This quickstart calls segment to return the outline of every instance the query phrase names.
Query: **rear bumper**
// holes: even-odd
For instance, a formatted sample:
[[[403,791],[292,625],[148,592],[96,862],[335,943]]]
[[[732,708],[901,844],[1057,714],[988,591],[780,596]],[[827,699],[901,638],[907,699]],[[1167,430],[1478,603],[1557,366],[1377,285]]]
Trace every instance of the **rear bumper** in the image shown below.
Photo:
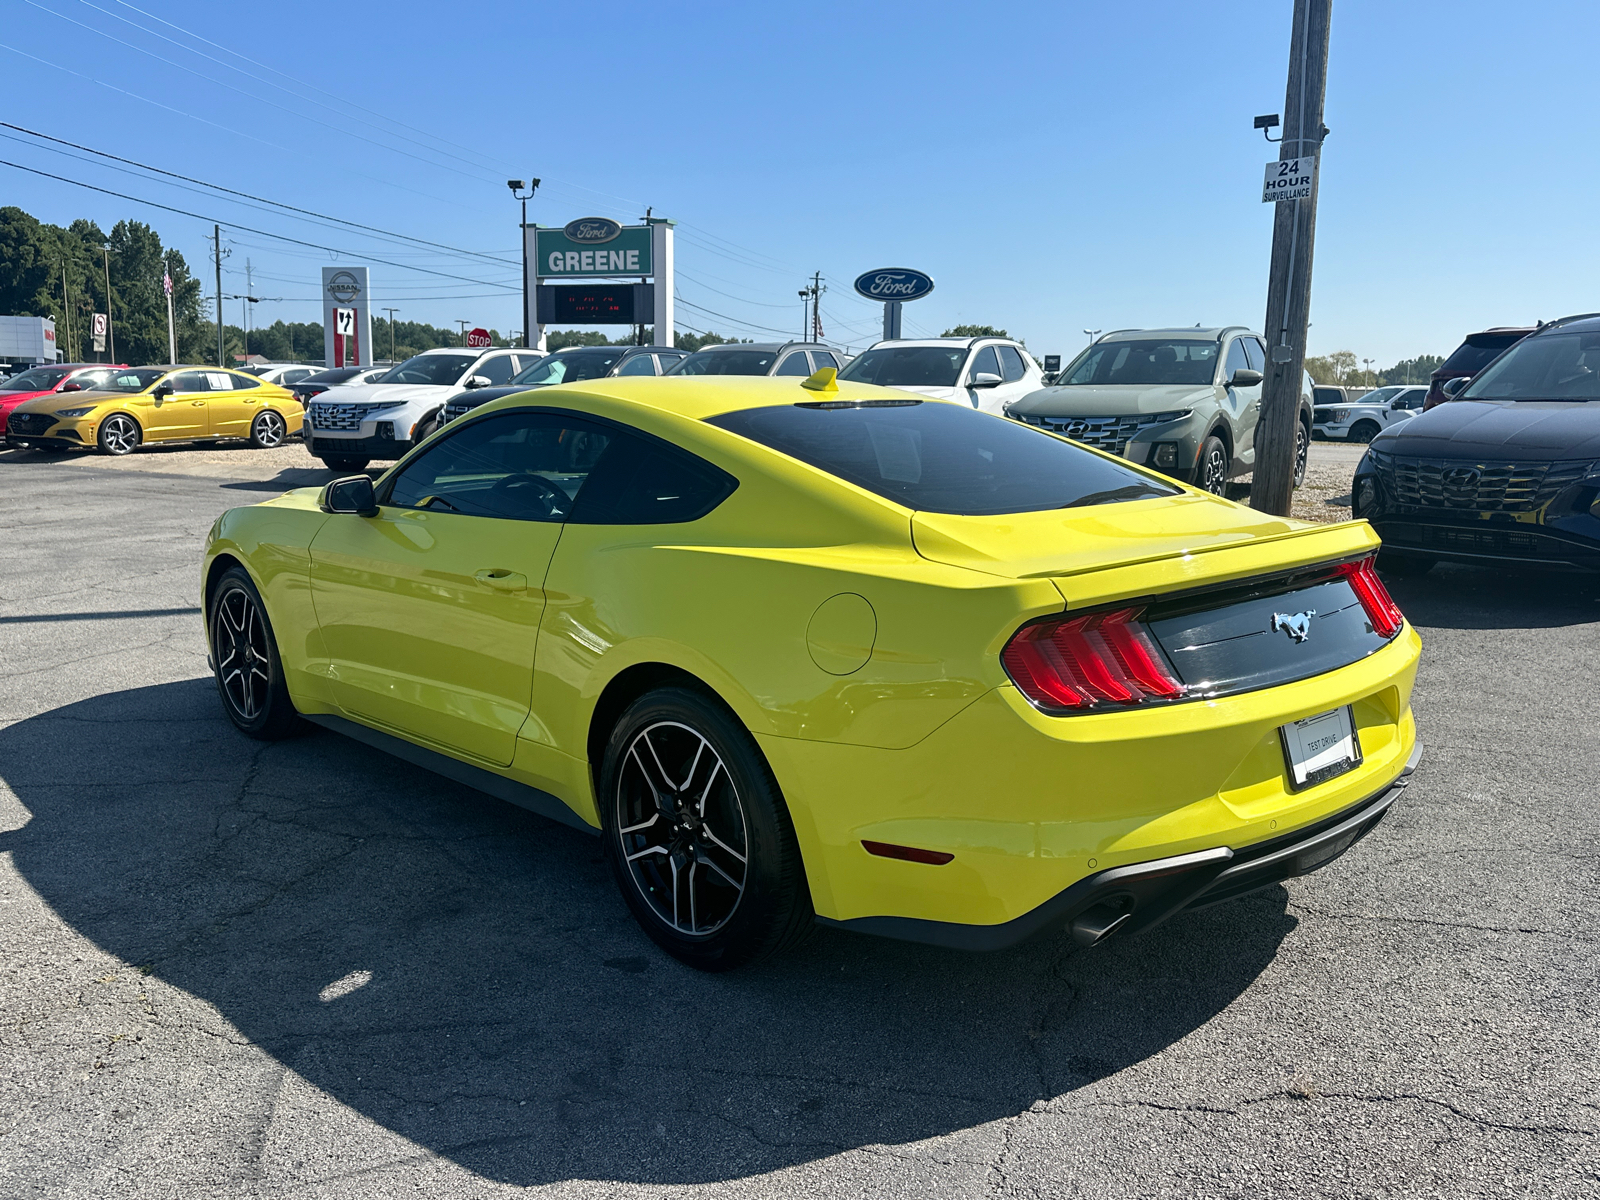
[[[1206,907],[1319,869],[1336,859],[1379,824],[1408,783],[1421,758],[1422,746],[1416,744],[1400,776],[1376,794],[1315,823],[1284,836],[1237,849],[1224,846],[1108,869],[1086,876],[1026,914],[1002,924],[981,926],[898,917],[869,917],[840,921],[818,916],[819,923],[853,931],[964,950],[985,951],[1005,949],[1046,933],[1068,930],[1079,945],[1093,945],[1114,934],[1126,935],[1154,927],[1182,910]]]

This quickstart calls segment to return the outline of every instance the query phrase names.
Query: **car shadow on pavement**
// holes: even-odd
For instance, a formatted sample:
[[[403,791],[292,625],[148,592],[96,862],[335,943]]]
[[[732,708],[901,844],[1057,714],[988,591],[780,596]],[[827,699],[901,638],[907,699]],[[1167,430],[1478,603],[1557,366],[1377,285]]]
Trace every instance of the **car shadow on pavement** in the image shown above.
[[[1419,629],[1438,628],[1477,630],[1554,628],[1600,621],[1600,575],[1509,565],[1503,568],[1489,568],[1442,562],[1425,575],[1407,577],[1384,573],[1384,582],[1406,617]]]
[[[286,468],[270,479],[260,480],[238,480],[221,485],[221,490],[237,490],[281,493],[295,488],[308,487],[321,487],[336,478],[349,474],[319,466],[302,468]],[[378,472],[367,472],[375,477]]]
[[[64,921],[107,951],[211,1005],[256,1047],[364,1117],[489,1179],[527,1186],[568,1179],[690,1184],[765,1173],[861,1146],[906,1144],[1007,1117],[1148,1059],[1212,1019],[1252,985],[1294,925],[1282,888],[1178,918],[1139,938],[1077,953],[1061,938],[994,955],[969,955],[821,930],[795,954],[739,972],[704,976],[662,955],[636,928],[617,894],[597,841],[323,731],[268,746],[245,740],[224,720],[209,678],[103,694],[0,729],[0,772],[32,818],[0,839],[18,871]],[[291,1139],[316,1116],[279,1107],[255,1137]],[[62,754],[64,744],[114,748],[114,753]]]

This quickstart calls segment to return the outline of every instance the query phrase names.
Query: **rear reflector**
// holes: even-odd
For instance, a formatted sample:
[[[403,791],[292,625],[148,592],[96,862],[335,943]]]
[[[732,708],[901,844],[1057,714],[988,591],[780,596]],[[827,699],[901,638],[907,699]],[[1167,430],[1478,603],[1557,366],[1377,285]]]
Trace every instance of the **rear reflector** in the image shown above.
[[[1068,619],[1055,619],[1029,624],[1015,634],[1002,652],[1002,663],[1015,684],[1035,704],[1047,709],[1083,709],[1104,706],[1131,706],[1150,700],[1174,700],[1185,692],[1147,628],[1138,622],[1142,609],[1129,608]]]
[[[1376,633],[1383,638],[1391,638],[1401,630],[1405,620],[1375,570],[1373,557],[1368,557],[1355,562],[1342,564],[1337,572],[1348,579]]]
[[[861,844],[871,855],[933,865],[944,865],[954,860],[954,854],[869,840],[863,840]]]

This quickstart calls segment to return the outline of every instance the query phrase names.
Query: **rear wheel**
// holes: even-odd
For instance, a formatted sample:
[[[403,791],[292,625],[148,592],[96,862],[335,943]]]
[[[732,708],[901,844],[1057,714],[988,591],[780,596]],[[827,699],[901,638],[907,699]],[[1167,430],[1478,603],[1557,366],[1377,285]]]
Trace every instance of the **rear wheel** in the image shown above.
[[[1221,497],[1226,494],[1229,471],[1229,455],[1223,442],[1215,436],[1208,436],[1202,446],[1196,472],[1195,487]]]
[[[1380,431],[1380,427],[1376,422],[1369,420],[1363,420],[1357,422],[1351,429],[1349,436],[1350,441],[1369,444]]]
[[[330,470],[341,473],[350,473],[363,471],[368,465],[370,460],[365,458],[347,457],[326,457],[322,460]]]
[[[225,710],[236,728],[250,737],[262,740],[278,740],[297,732],[302,722],[290,699],[274,635],[265,607],[248,573],[237,565],[225,572],[214,591],[210,607],[211,647],[214,674]]]
[[[98,447],[102,453],[114,456],[122,456],[133,452],[142,443],[142,431],[135,418],[123,413],[113,413],[102,421],[97,437]]]
[[[705,695],[685,688],[666,688],[643,695],[623,713],[608,741],[600,782],[603,835],[617,882],[634,917],[658,946],[687,964],[706,971],[730,970],[798,944],[812,928],[813,913],[793,826],[777,784],[749,733],[723,708]]]
[[[1293,487],[1297,489],[1303,486],[1307,472],[1310,436],[1310,429],[1303,423],[1297,423],[1294,478]]]
[[[250,444],[257,449],[271,449],[282,445],[287,437],[287,426],[283,417],[271,409],[260,412],[252,423],[250,437]]]

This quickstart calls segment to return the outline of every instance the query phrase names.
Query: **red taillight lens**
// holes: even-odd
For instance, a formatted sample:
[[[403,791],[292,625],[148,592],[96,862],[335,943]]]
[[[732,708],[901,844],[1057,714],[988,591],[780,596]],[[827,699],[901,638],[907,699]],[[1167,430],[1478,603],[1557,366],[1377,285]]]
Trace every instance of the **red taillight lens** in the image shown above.
[[[1381,637],[1389,638],[1400,632],[1404,622],[1403,616],[1375,571],[1373,558],[1368,557],[1357,562],[1342,564],[1338,572],[1348,579],[1374,629]]]
[[[1033,702],[1045,708],[1084,709],[1107,705],[1134,705],[1152,699],[1175,699],[1183,694],[1184,687],[1171,670],[1147,628],[1136,621],[1142,610],[1132,608],[1068,619],[1045,621],[1026,626],[1015,634],[1002,653],[1002,663],[1015,684]]]

